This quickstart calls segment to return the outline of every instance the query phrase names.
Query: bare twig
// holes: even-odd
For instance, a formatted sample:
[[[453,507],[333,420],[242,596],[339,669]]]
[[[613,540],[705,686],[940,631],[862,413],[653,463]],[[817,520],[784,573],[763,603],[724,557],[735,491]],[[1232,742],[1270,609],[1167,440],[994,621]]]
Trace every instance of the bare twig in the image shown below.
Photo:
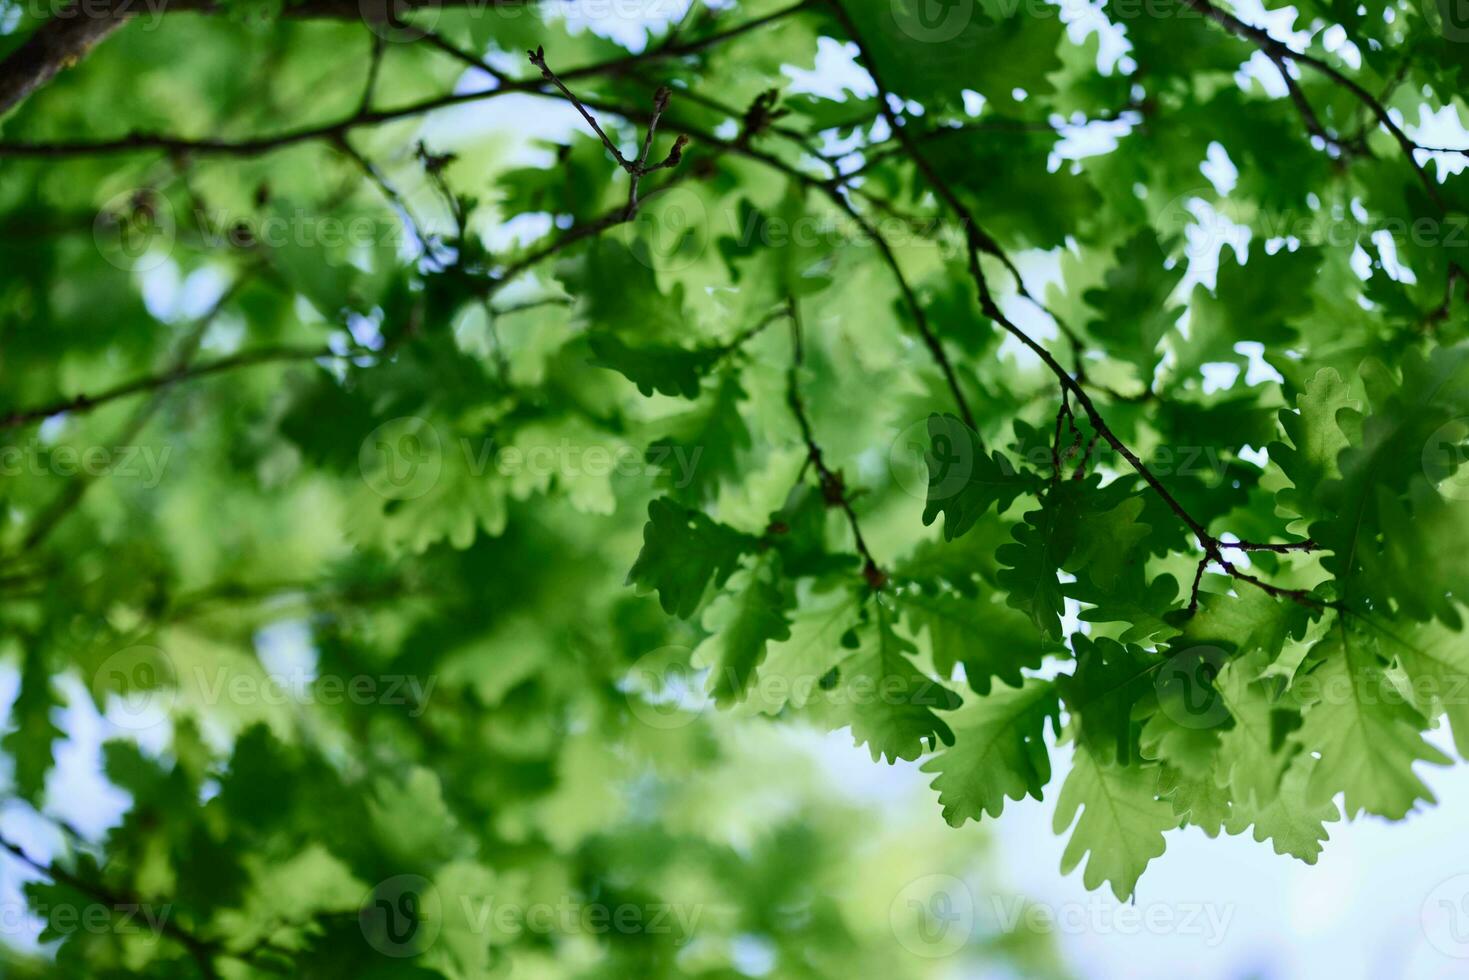
[[[800,429],[807,451],[807,462],[816,469],[822,493],[827,506],[842,509],[853,535],[856,548],[863,560],[863,576],[872,589],[881,590],[887,582],[887,576],[876,563],[865,541],[841,473],[830,469],[824,460],[823,453],[816,439],[799,390],[799,370],[804,360],[804,345],[802,337],[802,324],[797,303],[793,297],[788,299],[787,307],[792,329],[792,361],[788,371],[787,400]]]
[[[647,163],[658,124],[670,102],[671,90],[661,86],[654,95],[654,110],[647,124],[647,132],[637,159],[631,160],[626,158],[608,136],[588,109],[545,62],[543,49],[539,47],[529,53],[530,61],[581,114],[619,164],[630,176],[630,190],[623,220],[631,220],[637,214],[639,182],[644,174],[657,170],[677,166],[688,141],[687,134],[679,134],[668,154],[660,163],[653,165]]]
[[[386,110],[359,110],[348,116],[329,122],[270,135],[237,140],[199,139],[170,135],[137,133],[111,140],[34,143],[0,141],[0,157],[30,157],[47,158],[100,155],[156,150],[253,156],[308,141],[326,139],[355,128],[378,125],[431,112],[435,110],[515,93],[540,94],[547,85],[543,78],[507,81],[489,90],[450,93]],[[589,77],[620,75],[645,64],[690,55],[794,15],[809,7],[810,0],[803,1],[685,43],[620,57],[560,73],[563,82]],[[328,7],[353,20],[361,16],[358,3],[345,0],[309,0],[301,5],[287,5],[282,12],[287,16],[323,16]],[[7,85],[20,79],[24,71],[9,72],[11,60],[21,55],[25,45],[0,65],[0,113],[7,109]],[[212,0],[170,0],[166,10],[214,11]],[[66,24],[90,23],[81,17],[56,21]],[[474,59],[475,66],[494,71],[481,60]],[[455,0],[462,3],[482,3],[486,0]],[[489,0],[493,3],[504,3],[512,0]]]
[[[369,32],[371,39],[370,59],[362,96],[358,109],[358,114],[369,113],[371,109],[381,65],[386,49],[386,42],[383,36],[377,32]]]
[[[93,395],[81,395],[35,408],[15,410],[0,418],[0,429],[17,428],[61,414],[81,414],[130,396],[162,389],[183,381],[192,380],[240,368],[279,362],[375,355],[379,353],[365,348],[341,354],[326,346],[274,346],[252,349],[200,365],[181,363],[164,372],[127,382]]]

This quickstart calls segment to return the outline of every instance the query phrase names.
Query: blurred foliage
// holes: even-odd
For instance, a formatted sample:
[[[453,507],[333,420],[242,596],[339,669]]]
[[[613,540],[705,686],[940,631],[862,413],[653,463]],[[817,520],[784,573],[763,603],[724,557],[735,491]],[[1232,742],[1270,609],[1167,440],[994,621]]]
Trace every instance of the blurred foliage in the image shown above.
[[[18,685],[3,746],[14,804],[53,816],[64,707],[88,697],[121,735],[103,750],[103,773],[131,802],[101,838],[64,831],[27,891],[55,966],[16,958],[14,970],[78,976],[731,976],[763,963],[778,976],[931,976],[969,970],[1055,971],[1047,943],[965,914],[983,837],[884,823],[817,769],[805,732],[845,729],[878,760],[921,764],[955,827],[1047,789],[1056,740],[1075,743],[1056,814],[1067,869],[1125,899],[1180,825],[1253,837],[1314,863],[1332,821],[1365,812],[1398,819],[1432,796],[1412,766],[1451,760],[1423,736],[1446,715],[1459,753],[1469,750],[1469,660],[1462,645],[1469,378],[1464,159],[1414,135],[1429,113],[1461,119],[1469,29],[1433,3],[1305,4],[1260,31],[1205,1],[1103,4],[1068,26],[1053,6],[982,3],[746,3],[634,12],[482,3],[408,11],[406,25],[316,1],[143,11],[5,116],[0,144],[0,643]],[[150,929],[70,928],[56,912],[99,902],[170,910]],[[44,12],[13,10],[3,40],[15,68]],[[625,929],[579,917],[624,908],[645,916]]]

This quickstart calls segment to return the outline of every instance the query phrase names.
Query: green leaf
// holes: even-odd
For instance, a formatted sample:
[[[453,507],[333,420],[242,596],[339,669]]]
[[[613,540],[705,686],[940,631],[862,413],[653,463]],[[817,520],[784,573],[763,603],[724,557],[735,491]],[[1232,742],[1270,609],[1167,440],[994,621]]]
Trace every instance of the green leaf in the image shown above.
[[[1421,800],[1432,802],[1434,797],[1412,767],[1419,761],[1442,765],[1452,761],[1419,734],[1426,723],[1395,688],[1376,653],[1374,641],[1341,623],[1312,650],[1308,702],[1301,727],[1290,737],[1305,751],[1320,754],[1307,786],[1311,803],[1324,803],[1338,793],[1344,793],[1345,812],[1352,817],[1363,810],[1392,819],[1401,819]],[[1300,677],[1294,688],[1303,688]]]
[[[691,409],[658,422],[659,437],[650,442],[645,454],[645,461],[659,473],[659,482],[674,496],[692,501],[706,501],[715,495],[722,481],[735,479],[739,475],[742,456],[752,443],[750,433],[740,412],[740,404],[746,396],[735,373],[727,373],[714,383]]]
[[[931,450],[925,455],[929,473],[927,501],[923,515],[924,525],[930,525],[942,513],[944,517],[944,538],[950,541],[965,534],[992,505],[1002,514],[1017,497],[1034,491],[1038,482],[1033,474],[1018,469],[998,451],[987,453],[979,436],[954,415],[930,415],[928,423]]]
[[[930,785],[938,792],[944,818],[952,826],[959,826],[967,819],[978,821],[983,813],[998,818],[1007,799],[1019,800],[1029,795],[1039,800],[1051,774],[1048,750],[1044,743],[1044,730],[1048,718],[1054,727],[1059,725],[1059,703],[1053,683],[1030,677],[1018,688],[998,687],[985,697],[973,699],[949,718],[955,733],[955,744],[922,764],[922,771],[938,774]]]
[[[1162,356],[1159,347],[1164,337],[1172,330],[1183,310],[1182,306],[1170,303],[1171,297],[1184,272],[1182,265],[1166,266],[1167,257],[1152,230],[1143,230],[1116,249],[1114,266],[1108,270],[1101,288],[1085,291],[1084,299],[1100,316],[1087,324],[1088,332],[1105,343],[1112,355],[1135,365],[1138,379],[1149,387]]]
[[[987,596],[971,598],[948,592],[932,594],[910,590],[898,595],[896,601],[907,613],[911,631],[916,635],[926,630],[935,666],[940,676],[951,677],[955,664],[963,664],[965,677],[971,688],[981,694],[989,694],[993,679],[1018,687],[1022,679],[1021,668],[1038,668],[1047,652],[1064,649],[1059,644],[1047,643],[1025,617]]]
[[[840,663],[836,701],[850,722],[855,743],[867,745],[874,761],[913,760],[941,744],[954,745],[954,734],[948,723],[934,712],[949,712],[959,707],[962,699],[918,670],[909,656],[915,648],[894,630],[893,615],[880,598],[872,602],[867,622],[857,629],[858,648]]]
[[[52,711],[62,705],[52,686],[51,672],[39,647],[29,643],[22,657],[19,691],[11,708],[11,727],[0,742],[16,761],[14,779],[17,793],[25,800],[35,803],[41,802],[47,774],[51,768],[52,744],[63,736],[63,732],[52,722]]]
[[[1074,574],[1085,572],[1094,583],[1099,585],[1119,581],[1128,566],[1140,562],[1139,546],[1148,537],[1151,526],[1138,520],[1144,505],[1142,497],[1133,497],[1106,511],[1083,514],[1078,520],[1076,530],[1076,545],[1064,564],[1064,569]]]
[[[1226,826],[1228,833],[1237,834],[1252,826],[1256,842],[1271,841],[1277,854],[1293,856],[1307,864],[1315,864],[1329,833],[1324,825],[1339,820],[1340,814],[1334,802],[1310,802],[1308,788],[1315,761],[1303,758],[1286,773],[1278,790],[1268,803],[1260,804],[1242,800],[1237,802]]]
[[[721,706],[742,700],[765,654],[768,642],[788,640],[791,634],[785,615],[785,597],[777,583],[773,562],[761,560],[729,577],[726,591],[712,601],[705,610],[701,625],[712,634],[694,651],[694,663],[711,668],[708,690]]]
[[[1157,674],[1166,662],[1163,656],[1130,644],[1123,644],[1107,638],[1092,639],[1077,633],[1071,640],[1076,656],[1076,668],[1073,674],[1058,679],[1058,687],[1078,730],[1077,745],[1085,745],[1092,756],[1103,762],[1117,761],[1125,765],[1137,758],[1138,713],[1152,704]]]
[[[1269,447],[1271,460],[1290,478],[1293,486],[1279,490],[1276,495],[1283,509],[1309,520],[1320,515],[1313,502],[1317,487],[1339,476],[1336,459],[1348,445],[1348,440],[1337,421],[1338,413],[1355,407],[1349,387],[1334,369],[1324,367],[1307,383],[1306,388],[1296,399],[1296,410],[1281,409],[1279,417],[1290,444],[1274,443]]]
[[[1165,851],[1164,833],[1180,823],[1169,805],[1156,796],[1157,770],[1145,767],[1112,765],[1100,762],[1085,746],[1078,743],[1070,770],[1061,790],[1053,823],[1054,833],[1062,834],[1075,825],[1063,854],[1061,868],[1067,874],[1086,860],[1083,880],[1087,889],[1096,889],[1106,881],[1119,901],[1129,898],[1146,866]]]
[[[685,335],[690,321],[681,286],[666,294],[660,289],[653,259],[638,242],[630,247],[614,239],[596,238],[579,258],[560,263],[558,274],[566,288],[579,300],[581,313],[588,322],[613,333],[646,341],[669,340]]]
[[[670,345],[651,344],[634,347],[627,345],[617,335],[597,333],[589,337],[589,344],[595,356],[594,365],[617,371],[635,384],[645,397],[655,392],[692,399],[698,397],[702,377],[724,354],[723,349],[711,347],[687,349]]]
[[[1387,628],[1368,622],[1384,653],[1395,656],[1407,676],[1415,702],[1426,718],[1434,718],[1445,713],[1451,726],[1455,747],[1461,757],[1469,757],[1469,649],[1462,634],[1437,623],[1429,623],[1406,628]]]
[[[861,621],[862,601],[854,588],[835,588],[827,591],[803,595],[791,617],[788,636],[770,639],[766,646],[766,658],[758,673],[759,681],[751,695],[751,703],[769,713],[779,712],[787,703],[798,709],[824,694],[820,683],[850,651],[842,641]]]
[[[640,590],[658,592],[660,604],[666,612],[687,619],[697,610],[711,581],[716,588],[722,586],[734,571],[740,556],[753,549],[756,539],[709,519],[704,513],[660,497],[649,504],[642,549],[628,574],[628,583],[637,585]]]
[[[1024,522],[1011,529],[1014,542],[1004,545],[995,554],[1002,567],[997,576],[999,583],[1008,590],[1007,604],[1025,614],[1045,637],[1059,640],[1061,633],[1060,617],[1064,609],[1064,597],[1059,574],[1069,551],[1070,543],[1063,517],[1058,508],[1045,506],[1026,514]]]

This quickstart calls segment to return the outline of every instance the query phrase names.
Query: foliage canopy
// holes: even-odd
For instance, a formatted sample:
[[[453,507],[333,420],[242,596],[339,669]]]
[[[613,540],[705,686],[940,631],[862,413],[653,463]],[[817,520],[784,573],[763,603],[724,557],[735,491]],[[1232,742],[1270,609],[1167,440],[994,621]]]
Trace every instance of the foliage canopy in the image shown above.
[[[1397,820],[1433,798],[1415,765],[1469,750],[1469,650],[1461,639],[1469,576],[1468,182],[1462,153],[1435,148],[1428,123],[1463,113],[1469,33],[1449,3],[1309,0],[1248,21],[1209,0],[1100,4],[822,0],[638,10],[655,25],[645,37],[606,5],[479,3],[378,10],[326,1],[161,3],[107,15],[24,12],[5,37],[0,317],[0,630],[20,681],[4,743],[15,797],[44,807],[63,703],[78,696],[138,721],[138,739],[108,744],[106,777],[133,797],[126,820],[31,897],[39,908],[78,882],[128,895],[170,893],[185,913],[161,946],[68,937],[57,961],[78,975],[145,969],[162,976],[389,971],[372,948],[344,955],[362,889],[409,872],[431,879],[444,903],[479,893],[675,895],[709,877],[739,892],[720,935],[771,932],[790,975],[874,970],[882,951],[843,912],[820,905],[794,934],[748,910],[794,901],[854,833],[842,814],[743,741],[773,718],[847,730],[878,761],[920,764],[950,825],[1000,818],[1007,802],[1056,792],[1065,868],[1125,899],[1179,826],[1242,835],[1311,864],[1335,820],[1365,812]],[[594,969],[592,953],[449,935],[419,962],[423,975],[479,976],[505,956],[544,971]],[[283,624],[305,623],[313,658],[302,692],[280,704],[247,693]],[[774,786],[789,797],[788,828],[751,853],[708,825]],[[729,973],[653,941],[614,948],[600,968]],[[360,679],[405,679],[402,697],[348,695]],[[1051,783],[1057,744],[1071,746],[1064,783]]]

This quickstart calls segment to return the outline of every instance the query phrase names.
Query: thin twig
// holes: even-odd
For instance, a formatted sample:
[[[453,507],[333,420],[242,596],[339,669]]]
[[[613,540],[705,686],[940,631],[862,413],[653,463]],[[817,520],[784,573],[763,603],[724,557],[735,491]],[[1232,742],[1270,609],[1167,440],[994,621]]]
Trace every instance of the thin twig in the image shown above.
[[[65,141],[38,143],[0,141],[0,157],[24,157],[47,158],[102,155],[154,150],[255,156],[304,142],[325,139],[357,128],[375,126],[441,109],[515,93],[542,94],[547,82],[541,78],[508,81],[491,89],[435,96],[392,109],[365,111],[360,108],[351,115],[327,123],[298,128],[281,133],[238,140],[199,139],[163,134],[133,133],[121,138],[98,141]],[[560,73],[562,81],[623,74],[641,65],[692,54],[802,12],[812,0],[804,0],[695,40],[668,47],[620,57]],[[476,64],[493,72],[483,61]],[[177,9],[176,2],[169,9]]]
[[[876,563],[863,537],[859,522],[841,474],[830,469],[825,462],[822,451],[816,439],[799,390],[799,371],[804,361],[804,343],[802,337],[802,323],[797,302],[792,296],[786,303],[792,328],[792,361],[788,372],[787,401],[797,422],[807,449],[807,462],[816,468],[824,500],[828,507],[839,507],[845,516],[853,535],[856,548],[863,561],[863,576],[872,589],[881,590],[887,582],[887,576]]]
[[[240,368],[276,362],[331,358],[374,356],[381,353],[365,348],[340,353],[327,346],[273,346],[249,350],[200,365],[181,363],[164,372],[123,383],[93,395],[80,395],[39,407],[15,410],[0,418],[0,429],[17,428],[63,414],[79,414],[91,411],[108,403],[134,395],[162,389],[183,381],[191,380]]]
[[[379,32],[369,31],[372,44],[368,69],[364,86],[364,90],[357,111],[359,115],[371,112],[376,85],[386,48],[386,40]]]

